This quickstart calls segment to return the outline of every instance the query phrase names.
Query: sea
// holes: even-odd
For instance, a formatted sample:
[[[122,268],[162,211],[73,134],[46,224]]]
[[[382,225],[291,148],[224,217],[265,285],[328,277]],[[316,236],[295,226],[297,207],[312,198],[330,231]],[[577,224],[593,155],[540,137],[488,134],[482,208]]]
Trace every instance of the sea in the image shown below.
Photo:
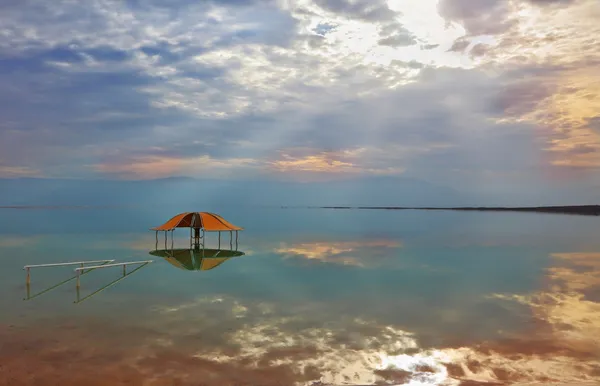
[[[369,210],[227,206],[190,209],[216,213],[244,229],[238,233],[205,233],[204,248],[190,245],[190,229],[178,229],[166,237],[149,229],[188,209],[173,205],[150,207],[40,207],[0,209],[0,385],[300,385],[304,386],[343,385],[600,385],[600,218],[559,214],[394,210]],[[87,262],[82,266],[114,265],[75,272],[82,264],[30,268],[28,285],[26,265]],[[146,261],[125,266],[113,264]]]

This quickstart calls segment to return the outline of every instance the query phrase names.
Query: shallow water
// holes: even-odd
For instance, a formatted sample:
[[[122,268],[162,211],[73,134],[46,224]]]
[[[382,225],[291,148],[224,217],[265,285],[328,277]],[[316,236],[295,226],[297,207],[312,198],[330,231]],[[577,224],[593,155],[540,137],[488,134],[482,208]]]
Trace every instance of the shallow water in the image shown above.
[[[188,230],[176,230],[173,247],[179,250],[173,258],[164,258],[164,240],[147,229],[162,223],[182,209],[165,207],[149,209],[5,209],[0,219],[0,384],[45,384],[234,385],[400,384],[415,385],[542,384],[596,384],[600,383],[600,220],[596,217],[514,213],[382,211],[258,208],[206,208],[247,229],[239,235],[238,250],[244,254],[214,261],[215,257],[190,258]],[[78,299],[75,279],[27,301],[24,265],[98,259],[122,261],[154,260],[105,290],[92,294],[123,275],[121,267],[94,270],[82,276]],[[33,269],[29,297],[73,276],[73,267]],[[217,249],[217,234],[208,234],[207,247]],[[221,249],[229,249],[229,234],[222,234]]]

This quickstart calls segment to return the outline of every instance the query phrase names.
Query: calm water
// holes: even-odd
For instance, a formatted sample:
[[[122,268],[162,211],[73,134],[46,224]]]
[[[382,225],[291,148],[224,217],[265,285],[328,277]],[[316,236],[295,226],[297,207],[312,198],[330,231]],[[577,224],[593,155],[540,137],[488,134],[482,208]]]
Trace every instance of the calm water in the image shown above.
[[[213,269],[190,270],[188,230],[175,231],[176,259],[166,259],[162,235],[156,250],[154,232],[147,230],[186,208],[146,209],[55,209],[1,210],[0,217],[0,384],[14,384],[157,385],[355,385],[600,384],[600,218],[538,214],[243,208],[205,208],[246,229],[240,234],[237,257],[196,259],[196,266]],[[75,280],[35,297],[39,292],[74,276],[71,267],[33,269],[28,301],[23,265],[96,259],[155,260],[105,290],[93,293],[124,275],[119,267],[96,270],[82,276],[78,304]],[[209,248],[217,248],[217,234],[207,234]],[[229,248],[229,234],[222,234],[221,249]]]

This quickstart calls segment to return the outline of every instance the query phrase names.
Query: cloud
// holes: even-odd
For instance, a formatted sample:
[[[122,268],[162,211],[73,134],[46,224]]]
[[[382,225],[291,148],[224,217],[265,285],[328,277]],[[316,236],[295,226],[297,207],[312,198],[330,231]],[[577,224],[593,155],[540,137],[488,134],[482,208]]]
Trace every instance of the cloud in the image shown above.
[[[600,105],[596,100],[600,93],[600,83],[593,81],[592,69],[582,69],[564,70],[559,72],[533,76],[529,82],[519,80],[512,89],[507,90],[502,98],[511,101],[506,106],[505,112],[506,120],[511,121],[532,122],[541,128],[540,135],[547,143],[546,148],[550,155],[552,165],[574,168],[600,169],[600,134],[593,128],[593,120]]]
[[[384,162],[380,159],[369,159],[369,155],[376,155],[377,152],[385,154],[382,150],[376,149],[359,148],[336,151],[325,151],[311,152],[311,149],[305,149],[297,148],[281,151],[279,159],[270,162],[267,166],[277,172],[288,173],[307,172],[331,174],[395,175],[400,174],[405,170],[399,165],[394,165],[389,162]],[[289,153],[295,153],[298,155],[293,155]]]
[[[488,35],[501,35],[512,30],[520,29],[524,20],[519,13],[526,12],[531,12],[531,6],[545,7],[550,6],[563,6],[572,5],[583,1],[575,0],[483,0],[474,2],[467,0],[441,0],[438,7],[441,16],[450,22],[454,22],[462,24],[469,36]]]
[[[213,1],[209,2],[95,1],[79,4],[61,0],[51,5],[31,2],[5,2],[0,17],[0,89],[0,148],[5,176],[33,175],[83,177],[91,174],[112,176],[205,175],[206,169],[230,170],[229,177],[251,172],[284,178],[289,173],[355,175],[401,173],[472,188],[483,175],[501,177],[507,187],[538,176],[541,170],[586,170],[588,178],[598,168],[597,90],[594,74],[597,63],[598,10],[594,1],[493,1],[425,0],[409,4],[381,1]],[[509,149],[515,156],[499,157]]]
[[[576,3],[579,0],[525,0],[532,4],[539,5],[539,6],[556,5],[568,5]]]
[[[175,175],[180,176],[200,176],[209,177],[222,176],[232,170],[238,173],[240,169],[256,166],[256,161],[252,159],[230,158],[232,159],[214,159],[209,156],[205,156],[185,158],[180,158],[165,156],[141,156],[139,157],[132,157],[116,162],[101,163],[92,165],[92,168],[99,173],[109,174],[129,179],[140,179],[161,178]]]
[[[600,29],[593,19],[600,15],[596,5],[590,1],[574,1],[570,2],[526,2],[514,3],[519,8],[511,14],[518,24],[498,34],[495,40],[488,43],[484,51],[476,52],[481,65],[493,70],[503,72],[506,82],[495,104],[502,112],[501,122],[526,122],[537,126],[536,136],[545,143],[546,161],[553,166],[574,169],[597,169],[600,164],[600,160],[597,155],[600,149],[600,138],[588,124],[598,109],[597,98],[599,87],[593,72],[598,63],[596,36],[600,35]],[[456,41],[461,51],[473,43],[473,39],[466,38]],[[542,3],[568,5],[557,7],[536,7]],[[489,2],[488,7],[496,7],[498,2]]]
[[[386,1],[379,0],[375,1],[360,0],[356,1],[346,0],[315,0],[316,4],[323,9],[338,15],[346,16],[368,21],[380,21],[393,20],[397,14],[389,6]]]
[[[416,40],[411,35],[399,33],[400,34],[393,34],[389,36],[383,38],[379,40],[379,44],[381,45],[395,47],[409,46],[415,44],[416,44]]]
[[[39,170],[33,169],[29,167],[23,166],[0,166],[0,177],[3,178],[26,177],[36,177],[41,176],[41,172]]]
[[[511,19],[512,11],[510,2],[503,0],[483,0],[474,2],[466,0],[441,0],[439,3],[439,11],[441,15],[450,21],[461,23],[469,34],[474,35],[498,34],[506,31],[514,25],[514,20]]]

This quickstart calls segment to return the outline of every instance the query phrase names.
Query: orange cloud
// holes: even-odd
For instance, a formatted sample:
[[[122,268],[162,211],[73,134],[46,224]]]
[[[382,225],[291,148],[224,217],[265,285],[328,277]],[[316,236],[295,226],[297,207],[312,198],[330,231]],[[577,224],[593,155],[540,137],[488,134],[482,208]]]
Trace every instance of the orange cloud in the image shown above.
[[[163,177],[175,174],[181,170],[183,163],[181,159],[171,158],[156,156],[151,156],[149,157],[142,157],[134,159],[132,162],[114,163],[104,163],[93,165],[93,168],[97,171],[103,173],[111,174],[132,175],[136,177],[143,178]]]
[[[600,79],[596,73],[596,69],[581,69],[561,73],[554,77],[546,77],[547,84],[555,84],[555,92],[538,103],[532,111],[521,116],[520,120],[532,122],[551,130],[542,134],[546,139],[548,144],[546,149],[551,152],[551,161],[552,165],[585,168],[600,168],[600,132],[593,129],[589,123],[600,114]]]
[[[529,75],[526,80],[520,80],[515,89],[507,97],[513,105],[505,111],[506,117],[501,122],[522,122],[535,124],[549,156],[548,163],[555,166],[584,169],[600,168],[600,130],[591,126],[593,119],[600,115],[600,79],[597,68],[600,61],[598,41],[600,34],[600,9],[595,0],[580,0],[563,7],[538,7],[529,2],[515,3],[516,7],[512,16],[517,21],[512,29],[505,34],[497,37],[497,44],[490,46],[480,58],[479,64],[489,69],[525,71]]]
[[[326,153],[320,153],[322,154],[308,156],[301,158],[295,158],[283,153],[283,160],[275,161],[272,164],[275,168],[281,171],[297,170],[300,171],[329,172],[352,171],[356,170],[356,167],[352,163],[331,159],[330,155]]]
[[[22,166],[0,166],[0,178],[4,178],[27,177],[37,177],[41,176],[41,172],[39,170],[28,167]]]
[[[249,167],[254,165],[256,161],[252,159],[242,158],[218,159],[214,159],[207,155],[197,157],[183,158],[164,156],[148,156],[134,157],[128,160],[96,164],[92,166],[95,171],[102,173],[122,175],[127,177],[143,179],[164,177],[176,175],[187,175],[191,176],[199,174],[209,174],[218,170],[222,172],[227,169],[233,169],[241,167]]]
[[[390,175],[399,174],[403,173],[405,169],[400,166],[390,166],[391,163],[397,163],[392,160],[386,160],[389,162],[373,162],[372,156],[374,152],[382,151],[378,149],[356,148],[337,151],[323,151],[315,152],[308,149],[295,149],[280,152],[280,159],[268,163],[268,169],[274,170],[278,172],[305,172],[335,174],[367,174]],[[297,155],[291,154],[295,152],[310,153]]]

